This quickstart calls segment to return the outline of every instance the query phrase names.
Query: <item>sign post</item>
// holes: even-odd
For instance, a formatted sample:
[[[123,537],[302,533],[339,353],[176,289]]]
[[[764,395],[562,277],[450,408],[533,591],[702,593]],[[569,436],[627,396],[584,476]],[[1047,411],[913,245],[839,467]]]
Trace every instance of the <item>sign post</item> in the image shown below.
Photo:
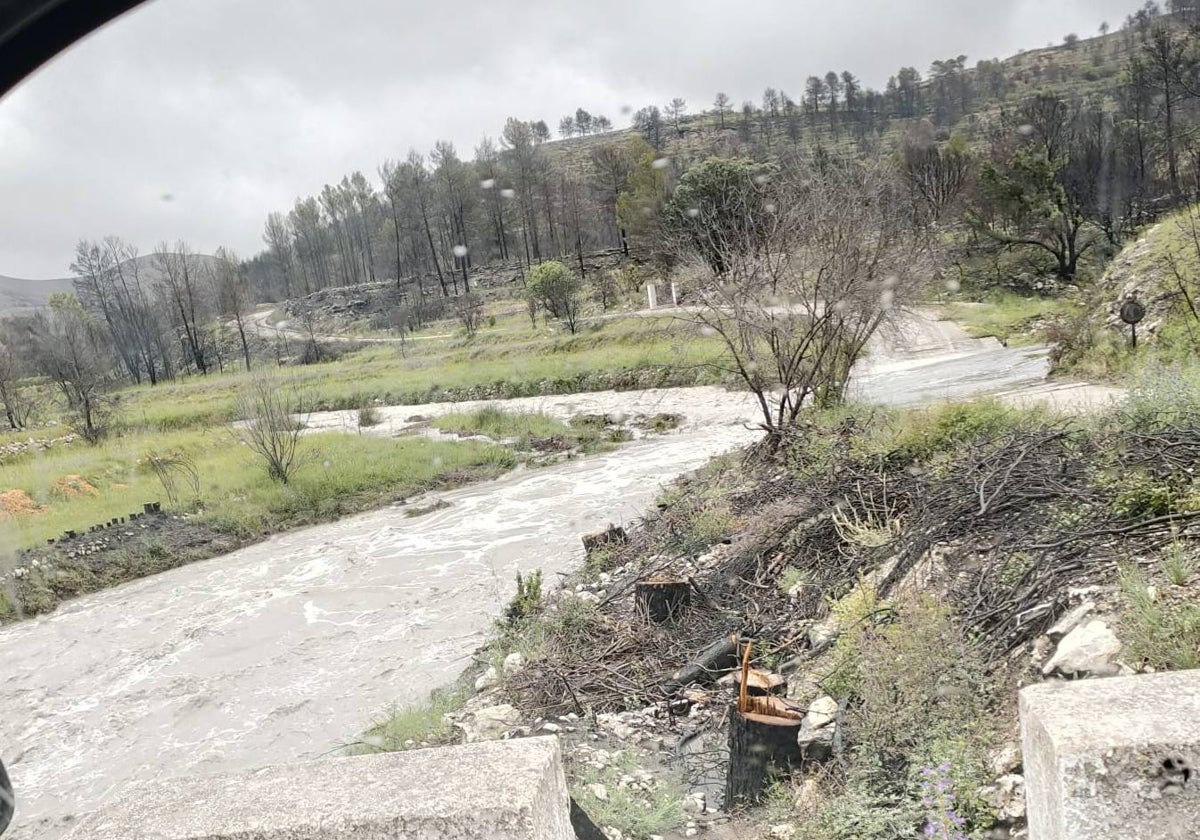
[[[1120,319],[1131,327],[1131,349],[1137,350],[1137,324],[1143,320],[1146,314],[1144,307],[1137,299],[1137,295],[1133,292],[1120,309]]]

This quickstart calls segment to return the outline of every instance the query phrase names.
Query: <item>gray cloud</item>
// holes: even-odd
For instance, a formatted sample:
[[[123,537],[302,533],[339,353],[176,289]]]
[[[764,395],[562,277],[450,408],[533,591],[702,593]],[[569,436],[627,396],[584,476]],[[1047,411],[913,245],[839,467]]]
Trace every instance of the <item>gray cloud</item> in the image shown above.
[[[1135,3],[1130,0],[948,0],[695,0],[687,4],[615,0],[407,0],[157,0],[103,29],[59,58],[0,102],[0,274],[37,277],[63,276],[77,238],[118,234],[149,250],[158,240],[184,237],[204,251],[226,244],[247,255],[259,248],[263,217],[357,168],[372,176],[381,160],[449,138],[467,155],[484,134],[496,134],[509,114],[556,123],[579,105],[623,124],[622,109],[682,96],[698,110],[720,89],[737,101],[759,98],[767,84],[799,94],[808,75],[847,68],[875,86],[904,64],[924,70],[933,59],[965,54],[974,59],[1001,56],[1061,39],[1067,32],[1093,33],[1103,18],[1117,26]]]

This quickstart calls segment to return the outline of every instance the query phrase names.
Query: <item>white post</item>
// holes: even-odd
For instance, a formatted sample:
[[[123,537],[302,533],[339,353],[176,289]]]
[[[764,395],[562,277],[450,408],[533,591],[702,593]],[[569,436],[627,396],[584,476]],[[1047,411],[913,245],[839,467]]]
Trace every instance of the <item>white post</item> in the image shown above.
[[[657,307],[657,290],[656,285],[651,283],[652,284],[647,284],[647,290],[648,308],[653,309]]]
[[[677,285],[675,282],[671,282],[671,292],[673,305],[677,307],[679,306],[678,300]]]

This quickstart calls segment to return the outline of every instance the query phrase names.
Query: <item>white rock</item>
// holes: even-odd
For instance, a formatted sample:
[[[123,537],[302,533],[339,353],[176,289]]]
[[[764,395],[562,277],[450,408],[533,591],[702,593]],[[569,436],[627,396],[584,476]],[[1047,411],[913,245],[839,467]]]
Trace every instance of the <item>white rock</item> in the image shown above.
[[[1108,676],[1117,674],[1119,670],[1116,660],[1121,650],[1121,644],[1115,635],[1103,621],[1093,620],[1069,633],[1060,643],[1054,655],[1042,669],[1044,676],[1057,672],[1067,676],[1079,675]]]
[[[839,708],[836,700],[828,696],[822,696],[809,703],[805,721],[811,729],[820,729],[832,723],[835,719]]]
[[[611,826],[605,826],[601,829],[601,833],[609,840],[624,840],[624,837],[621,831]]]
[[[706,808],[706,796],[704,792],[700,791],[691,793],[684,797],[682,804],[685,812],[701,814],[705,812]]]
[[[980,795],[996,812],[999,819],[1005,822],[1013,822],[1024,817],[1026,812],[1025,801],[1025,785],[1023,776],[1016,774],[1008,774],[997,779],[995,783],[980,790]]]
[[[506,676],[512,676],[521,671],[525,665],[525,659],[521,653],[517,652],[512,652],[503,660],[503,671]]]
[[[1014,744],[1008,744],[992,756],[991,764],[993,772],[997,777],[1004,776],[1012,773],[1022,765],[1022,758],[1020,748]]]
[[[773,838],[778,838],[778,840],[790,840],[796,833],[795,827],[789,824],[772,825],[769,829],[769,835]]]
[[[554,734],[561,731],[562,727],[556,724],[552,723],[546,723],[541,726],[541,731]]]
[[[589,785],[589,790],[593,796],[595,798],[600,801],[608,801],[608,791],[604,784],[597,783]]]
[[[1068,612],[1058,620],[1054,626],[1045,634],[1053,641],[1059,641],[1080,625],[1083,621],[1096,607],[1095,601],[1088,600]]]
[[[468,743],[499,739],[508,731],[520,723],[519,711],[507,703],[475,709],[465,709],[460,712],[447,715],[447,719],[464,733],[464,741]]]
[[[600,601],[600,597],[594,593],[586,591],[583,591],[576,594],[577,599],[586,603],[595,603]]]
[[[474,684],[476,691],[483,691],[498,684],[500,680],[497,672],[495,666],[489,666],[487,670],[477,678]]]
[[[690,838],[698,836],[698,829],[694,827],[690,827],[685,830],[685,837]]]

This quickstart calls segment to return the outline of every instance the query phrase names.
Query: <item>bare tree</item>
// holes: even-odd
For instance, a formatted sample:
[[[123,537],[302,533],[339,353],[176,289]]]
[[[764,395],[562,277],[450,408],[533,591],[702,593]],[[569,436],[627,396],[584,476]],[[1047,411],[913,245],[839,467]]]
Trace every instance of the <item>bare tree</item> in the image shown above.
[[[237,407],[240,420],[234,429],[238,439],[264,462],[271,480],[286,485],[307,460],[300,451],[299,445],[308,417],[308,403],[296,381],[262,371],[250,375],[238,394]]]
[[[732,105],[729,96],[723,92],[718,92],[714,101],[714,107],[719,119],[719,126],[723,131],[725,128],[725,115],[730,112]]]
[[[31,335],[38,367],[50,381],[56,385],[65,398],[68,410],[73,416],[76,431],[89,442],[96,443],[107,434],[115,405],[108,391],[113,379],[104,329],[85,309],[73,294],[52,295],[48,312],[37,314],[31,324]]]
[[[211,310],[200,281],[197,261],[188,244],[180,239],[173,247],[164,242],[159,245],[153,259],[160,274],[156,284],[158,292],[169,308],[173,318],[177,317],[176,326],[184,332],[182,338],[188,354],[197,371],[207,375],[208,369],[200,321],[206,320]]]
[[[456,317],[464,327],[469,339],[474,338],[483,322],[484,314],[483,300],[476,294],[468,292],[455,298],[453,304]]]
[[[702,307],[695,316],[700,325],[720,337],[726,349],[722,369],[740,378],[755,396],[771,446],[780,444],[806,404],[831,405],[844,399],[850,371],[870,340],[915,287],[923,250],[922,239],[909,230],[890,168],[878,161],[864,163],[827,159],[823,164],[769,179],[751,176],[732,184],[726,177],[720,206],[708,201],[685,209],[671,241]]]
[[[246,329],[246,318],[251,307],[248,287],[241,273],[240,264],[235,254],[224,248],[218,248],[215,256],[216,260],[210,276],[220,316],[228,321],[235,328],[240,340],[244,362],[247,371],[251,370],[251,360]]]
[[[24,382],[30,373],[24,359],[17,351],[16,336],[11,334],[0,337],[0,401],[10,428],[16,430],[26,427],[37,403],[34,390]]]

